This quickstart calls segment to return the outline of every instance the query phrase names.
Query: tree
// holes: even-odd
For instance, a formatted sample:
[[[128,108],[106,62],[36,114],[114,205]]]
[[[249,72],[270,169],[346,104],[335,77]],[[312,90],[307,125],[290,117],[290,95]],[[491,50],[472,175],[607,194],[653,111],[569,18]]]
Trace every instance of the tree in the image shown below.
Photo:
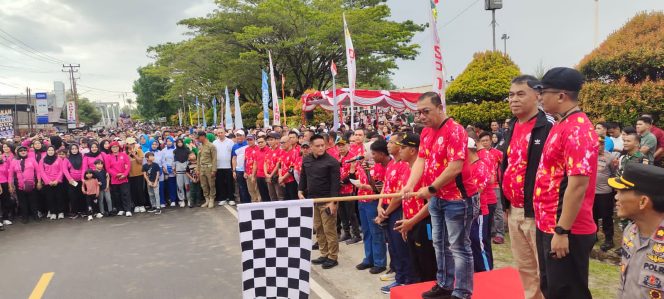
[[[137,96],[136,101],[138,105],[138,111],[141,116],[147,120],[169,116],[177,113],[177,109],[178,105],[167,97],[168,91],[171,87],[170,80],[166,77],[160,76],[153,65],[149,65],[138,69],[139,79],[134,81],[133,90]]]
[[[77,110],[79,122],[85,123],[88,127],[96,124],[100,122],[102,117],[101,113],[97,109],[87,98],[78,98]]]
[[[519,68],[509,57],[500,52],[485,51],[474,54],[473,59],[466,68],[448,87],[446,91],[446,100],[452,103],[457,103],[491,101],[501,101],[507,97],[511,80],[520,74]]]
[[[605,82],[616,82],[624,79],[631,84],[642,82],[648,79],[655,81],[664,79],[664,12],[655,12],[641,13],[635,16],[620,29],[612,34],[597,48],[583,58],[579,64],[578,69],[591,81],[597,80]]]

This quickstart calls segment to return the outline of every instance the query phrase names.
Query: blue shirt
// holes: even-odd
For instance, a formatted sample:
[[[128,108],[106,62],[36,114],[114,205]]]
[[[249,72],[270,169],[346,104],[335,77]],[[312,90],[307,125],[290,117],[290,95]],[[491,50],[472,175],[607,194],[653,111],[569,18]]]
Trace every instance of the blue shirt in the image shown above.
[[[236,162],[237,162],[236,166],[235,171],[242,171],[242,173],[245,169],[244,165],[245,163],[245,151],[248,146],[248,144],[246,140],[241,143],[236,143],[232,148],[231,153],[231,157],[236,157]]]
[[[605,151],[609,152],[609,153],[613,152],[614,146],[613,140],[609,137],[608,136],[604,138],[605,146]]]

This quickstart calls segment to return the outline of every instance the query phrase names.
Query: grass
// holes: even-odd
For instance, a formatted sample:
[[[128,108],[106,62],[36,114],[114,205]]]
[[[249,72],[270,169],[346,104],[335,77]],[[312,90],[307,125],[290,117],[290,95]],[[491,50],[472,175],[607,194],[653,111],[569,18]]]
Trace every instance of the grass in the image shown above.
[[[598,299],[611,298],[615,298],[617,294],[617,290],[620,283],[620,273],[619,266],[612,264],[592,259],[590,260],[589,275],[589,287],[593,297]],[[505,244],[500,245],[492,244],[492,248],[494,259],[494,267],[499,268],[509,266],[515,267],[509,243],[509,237],[506,235]]]

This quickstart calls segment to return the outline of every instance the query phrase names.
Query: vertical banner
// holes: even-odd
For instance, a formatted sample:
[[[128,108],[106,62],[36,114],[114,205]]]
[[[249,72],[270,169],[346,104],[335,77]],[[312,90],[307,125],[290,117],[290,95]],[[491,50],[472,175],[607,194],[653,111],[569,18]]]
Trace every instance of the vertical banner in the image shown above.
[[[226,85],[225,92],[225,130],[232,130],[233,128],[233,119],[231,113],[230,99],[229,92],[227,87]]]
[[[193,118],[191,109],[191,105],[190,104],[188,105],[189,109],[189,122],[190,126],[193,126]]]
[[[274,70],[272,59],[270,50],[269,52],[268,50],[270,69],[270,76],[271,90],[273,109],[273,124],[276,125],[281,125],[280,113],[279,108],[279,99],[277,93],[276,85],[275,81]]]
[[[438,34],[437,25],[437,5],[440,0],[429,0],[430,2],[431,9],[429,10],[430,26],[433,37],[434,70],[433,83],[432,87],[434,92],[438,93],[440,96],[444,111],[446,111],[445,89],[444,72],[444,67],[441,47],[440,46],[440,39]]]
[[[197,126],[200,126],[200,113],[199,108],[200,110],[200,104],[198,98],[198,96],[196,96],[195,107],[196,105],[196,114],[197,122]]]
[[[217,112],[217,101],[216,96],[213,96],[213,103],[212,101],[213,109],[213,123],[215,127],[218,125]]]
[[[339,127],[338,102],[336,95],[336,83],[335,78],[337,74],[337,69],[336,64],[332,60],[331,65],[332,82],[333,102],[333,131],[337,131]]]
[[[205,111],[205,105],[204,103],[200,106],[202,106],[202,114],[203,124],[203,128],[207,128],[206,116]]]
[[[356,75],[356,63],[355,54],[350,32],[346,21],[345,14],[343,14],[344,31],[345,39],[346,53],[348,76],[348,80],[350,92],[350,98],[351,120],[351,129],[355,129],[354,112],[354,99],[355,95]]]
[[[179,126],[182,127],[182,108],[179,108],[178,111],[178,118]]]
[[[67,119],[68,129],[72,129],[76,128],[77,123],[76,114],[76,103],[73,101],[68,101],[67,104]]]
[[[234,95],[234,99],[235,119],[235,129],[243,129],[243,122],[241,114],[241,108],[239,102],[239,93],[237,89],[236,88]]]
[[[14,131],[13,124],[14,126],[13,117],[13,111],[11,110],[0,110],[0,138],[14,138]]]
[[[286,107],[285,88],[285,75],[282,73],[281,81],[282,93],[283,111],[284,123],[288,122],[287,121],[286,114]]]
[[[270,99],[269,90],[267,79],[267,73],[263,70],[261,68],[262,82],[262,95],[263,115],[264,113],[263,120],[264,128],[266,128],[270,127],[269,120],[269,107],[268,107]]]
[[[47,93],[36,93],[35,96],[35,105],[36,123],[39,124],[48,124],[49,122],[48,110]]]

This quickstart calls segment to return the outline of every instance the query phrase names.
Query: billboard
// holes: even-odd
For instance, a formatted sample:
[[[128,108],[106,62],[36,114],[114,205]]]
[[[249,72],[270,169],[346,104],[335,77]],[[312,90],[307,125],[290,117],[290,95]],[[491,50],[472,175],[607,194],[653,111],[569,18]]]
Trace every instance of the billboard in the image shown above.
[[[76,116],[76,105],[74,101],[69,101],[68,100],[66,109],[67,115],[67,120],[68,128],[71,129],[76,128],[77,123]]]
[[[36,93],[35,96],[36,99],[35,104],[36,120],[37,124],[48,124],[49,122],[48,109],[48,100],[47,93]]]
[[[13,111],[11,110],[0,110],[0,138],[12,138],[14,137],[13,118]]]

